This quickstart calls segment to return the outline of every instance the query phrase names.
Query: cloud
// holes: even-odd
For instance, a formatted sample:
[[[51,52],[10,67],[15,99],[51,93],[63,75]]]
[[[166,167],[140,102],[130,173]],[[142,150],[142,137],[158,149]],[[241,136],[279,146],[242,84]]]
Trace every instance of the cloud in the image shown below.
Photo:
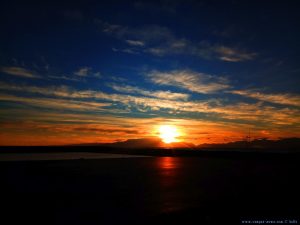
[[[61,109],[77,110],[84,111],[89,111],[91,110],[100,111],[102,107],[109,106],[112,104],[108,103],[101,103],[97,102],[81,101],[69,100],[59,99],[49,98],[23,97],[13,96],[15,95],[0,94],[0,100],[3,101],[16,102],[44,108]]]
[[[24,92],[31,93],[40,94],[46,96],[66,97],[70,96],[70,94],[72,94],[68,86],[54,86],[42,87],[23,85],[19,85],[9,84],[2,82],[0,82],[0,89],[3,90],[20,92]]]
[[[102,76],[100,72],[97,72],[92,75],[97,78],[102,78]]]
[[[114,48],[113,48],[111,49],[115,52],[121,52],[131,54],[138,54],[140,53],[134,50],[135,49],[127,48],[120,49]]]
[[[87,90],[79,90],[73,89],[67,86],[53,86],[47,87],[25,86],[17,86],[0,83],[0,89],[5,90],[21,92],[33,93],[38,94],[45,96],[57,97],[61,98],[74,99],[99,99],[110,102],[115,102],[123,105],[127,107],[136,107],[137,110],[142,111],[150,111],[148,110],[158,111],[164,109],[180,112],[216,112],[210,105],[211,101],[192,102],[182,101],[182,99],[175,99],[173,98],[183,97],[185,96],[175,93],[168,99],[163,99],[167,97],[168,92],[160,92],[154,93],[152,97],[143,97],[135,96],[124,94],[109,94],[101,91]],[[129,87],[122,89],[124,90],[134,92],[140,92],[145,90],[137,89],[133,89]],[[145,94],[151,95],[147,91]],[[34,97],[30,100],[34,101]],[[45,100],[45,106],[46,104],[47,100]],[[90,108],[91,111],[93,108]]]
[[[111,24],[102,20],[96,19],[95,22],[102,31],[107,34],[114,36],[114,37],[124,41],[128,44],[137,46],[142,47],[148,44],[153,47],[158,46],[161,44],[170,45],[173,43],[179,42],[184,39],[182,39],[175,37],[171,30],[165,27],[160,26],[156,25],[148,25],[141,27],[133,27],[125,26],[117,24]]]
[[[33,72],[24,68],[20,67],[1,67],[0,70],[1,72],[11,75],[23,77],[30,78],[41,78],[41,77],[37,75]]]
[[[285,105],[295,106],[300,107],[300,97],[299,95],[285,94],[269,94],[258,92],[253,91],[249,90],[236,90],[234,91],[230,91],[230,93],[239,95],[247,97],[256,99],[267,102]]]
[[[173,37],[173,38],[161,43],[162,44],[154,45],[144,50],[146,51],[144,52],[150,53],[153,55],[159,56],[161,57],[166,55],[183,54],[195,55],[197,56],[198,55],[193,53],[195,53],[195,47],[192,43],[185,39],[177,39]]]
[[[126,78],[118,76],[109,76],[110,79],[114,81],[121,82],[127,82],[128,80]]]
[[[103,133],[112,134],[116,133],[121,134],[137,134],[141,133],[140,131],[132,129],[112,129],[102,128],[98,126],[99,127],[90,127],[82,126],[80,127],[76,127],[71,130],[73,131],[88,132],[99,133]]]
[[[236,62],[249,61],[255,59],[258,55],[257,53],[248,51],[244,48],[239,47],[235,46],[227,46],[217,43],[212,43],[208,41],[204,40],[203,40],[198,43],[194,43],[186,42],[190,44],[187,44],[188,48],[187,50],[191,53],[189,54],[195,55],[208,60],[212,60],[215,59],[228,62]]]
[[[242,120],[251,122],[255,122],[263,124],[262,127],[277,126],[282,126],[293,125],[297,127],[297,124],[300,125],[300,111],[296,109],[284,108],[278,108],[270,106],[265,106],[261,103],[252,104],[244,103],[239,103],[232,105],[225,105],[222,107],[215,108],[215,112],[220,113],[221,117],[226,118],[232,120]]]
[[[91,67],[81,67],[83,68],[79,68],[76,72],[75,70],[74,74],[80,77],[84,77],[91,76],[95,77],[100,78],[102,77],[100,72],[93,72]]]
[[[147,135],[151,132],[140,125],[142,123],[137,124],[138,120],[135,121],[135,126],[125,127],[122,125],[130,126],[126,118],[119,122],[117,117],[107,117],[95,115],[93,116],[97,118],[98,123],[92,123],[88,122],[94,117],[92,116],[77,114],[64,114],[62,113],[58,114],[52,113],[52,114],[32,111],[32,113],[37,116],[32,119],[29,113],[29,117],[23,117],[17,121],[12,120],[10,121],[2,122],[0,126],[0,139],[2,145],[10,145],[14,144],[23,145],[50,145],[84,143],[107,142],[113,142],[121,137],[126,139],[140,137]],[[67,121],[68,117],[77,118],[76,123],[72,124]],[[43,119],[46,116],[52,119],[43,121]],[[89,119],[88,121],[82,120],[81,117]],[[103,123],[100,121],[106,121]]]
[[[2,145],[20,144],[40,145],[59,144],[90,143],[101,142],[113,142],[120,139],[141,138],[157,136],[157,131],[162,124],[169,124],[177,126],[179,130],[183,133],[182,139],[187,142],[191,142],[196,144],[205,143],[219,143],[244,139],[250,128],[252,138],[259,137],[277,138],[280,137],[290,137],[300,133],[299,127],[295,126],[286,129],[285,125],[281,126],[275,126],[269,122],[262,127],[252,123],[234,123],[234,121],[209,121],[205,119],[198,118],[194,119],[190,118],[168,118],[159,116],[154,118],[135,118],[122,116],[94,114],[82,112],[78,113],[62,112],[51,112],[44,110],[30,109],[26,110],[1,108],[0,113],[1,117],[6,116],[11,116],[9,120],[0,122],[0,141]]]
[[[166,48],[154,47],[152,48],[147,49],[146,53],[147,52],[148,52],[154,55],[159,56],[164,56],[166,54],[167,50]]]
[[[137,93],[142,92],[145,94],[153,95],[150,97],[142,97],[129,95],[119,94],[110,94],[99,91],[89,90],[77,90],[70,88],[67,86],[53,86],[47,87],[25,86],[17,86],[0,83],[0,89],[5,90],[34,93],[40,94],[40,95],[72,99],[99,99],[111,102],[116,102],[128,106],[135,107],[139,110],[151,110],[158,111],[162,109],[168,109],[173,111],[182,112],[202,112],[206,113],[213,112],[218,113],[220,112],[219,108],[224,107],[222,106],[218,107],[212,106],[209,100],[205,101],[195,102],[182,101],[182,99],[175,99],[173,98],[184,97],[179,93],[175,93],[171,94],[171,97],[167,97],[168,92],[159,92],[152,94],[142,89],[136,88],[129,86],[125,87],[121,87],[115,86],[114,88],[120,91],[131,92]],[[223,112],[225,110],[220,110]],[[215,104],[215,101],[212,102]]]
[[[132,53],[132,51],[142,53],[142,52],[151,54],[160,57],[168,55],[188,55],[197,56],[202,58],[211,60],[214,59],[230,62],[239,62],[253,60],[258,54],[254,52],[250,52],[244,49],[234,46],[226,46],[218,43],[214,43],[204,40],[197,42],[191,41],[184,37],[177,37],[169,28],[156,25],[151,25],[140,27],[132,27],[115,24],[111,24],[102,20],[96,19],[95,22],[100,28],[105,33],[123,41],[136,48],[133,50],[127,51],[127,53]]]
[[[218,77],[202,73],[199,73],[187,70],[176,70],[169,72],[163,72],[155,71],[151,72],[148,76],[152,82],[160,85],[164,85],[175,86],[181,88],[186,89],[190,91],[205,94],[212,93],[229,88],[230,86],[225,78],[221,77]]]
[[[142,138],[154,136],[155,129],[154,124],[165,122],[171,122],[175,120],[163,118],[123,118],[111,116],[80,114],[60,113],[61,114],[32,111],[24,116],[18,121],[8,121],[4,123],[1,123],[0,130],[1,144],[15,143],[22,144],[26,143],[46,145],[49,144],[62,144],[57,142],[66,142],[64,144],[106,142],[111,142],[121,138],[125,140],[131,138]],[[69,123],[67,118],[73,118],[75,123]],[[35,114],[35,118],[31,116]],[[34,135],[34,139],[32,139],[32,135]]]
[[[88,75],[91,69],[90,67],[85,67],[81,68],[74,72],[75,75],[84,77]]]
[[[191,41],[184,39],[173,39],[163,44],[148,48],[144,51],[157,56],[162,56],[176,54],[181,54],[197,56],[208,60],[217,59],[222,61],[233,62],[239,62],[253,60],[258,54],[253,52],[249,52],[245,50],[234,47],[225,46],[217,44],[212,44],[206,41],[203,41],[199,43],[192,43]]]
[[[126,43],[133,46],[137,46],[141,47],[145,45],[145,43],[141,41],[135,40],[126,40]]]
[[[149,25],[141,27],[133,27],[125,26],[117,24],[113,24],[103,21],[99,19],[95,19],[95,23],[101,30],[103,32],[112,36],[128,43],[127,40],[132,40],[136,41],[137,40],[143,42],[144,44],[149,43],[156,43],[161,41],[165,41],[173,38],[174,36],[170,30],[168,28],[156,25]]]
[[[219,59],[223,61],[233,62],[246,61],[254,59],[257,55],[257,53],[252,53],[235,48],[231,48],[224,46],[216,46],[215,48],[214,46],[214,50],[217,54]]]
[[[63,80],[72,81],[80,81],[82,80],[74,77],[63,76],[65,75],[59,76],[51,75],[49,76],[48,77],[48,78],[53,79]]]
[[[117,91],[127,93],[140,94],[146,96],[154,97],[160,99],[167,99],[174,100],[178,99],[183,100],[187,100],[189,97],[189,95],[184,93],[179,93],[168,91],[153,91],[145,90],[140,88],[127,85],[120,86],[115,84],[111,84],[110,87]]]
[[[70,88],[66,86],[54,87],[15,86],[5,85],[1,84],[0,89],[4,90],[32,93],[37,93],[46,96],[61,98],[63,99],[32,97],[21,97],[5,94],[0,96],[0,100],[14,102],[46,108],[52,108],[57,110],[66,109],[77,111],[94,112],[110,112],[114,114],[129,113],[134,109],[141,113],[147,112],[158,113],[166,113],[176,115],[187,115],[191,113],[199,115],[200,117],[204,116],[208,120],[227,120],[232,123],[249,124],[255,123],[259,126],[266,128],[272,126],[280,127],[293,125],[295,126],[300,125],[300,112],[298,109],[284,108],[279,108],[272,106],[265,106],[262,102],[251,104],[240,102],[228,104],[220,99],[211,99],[199,101],[190,101],[179,99],[169,99],[159,98],[159,95],[154,97],[143,97],[124,94],[109,94],[104,92],[91,90],[78,90]],[[126,91],[137,92],[142,91],[129,86],[122,89]],[[105,102],[98,102],[95,100],[100,100]],[[105,106],[111,106],[108,108],[102,108]],[[127,108],[124,110],[121,108]]]

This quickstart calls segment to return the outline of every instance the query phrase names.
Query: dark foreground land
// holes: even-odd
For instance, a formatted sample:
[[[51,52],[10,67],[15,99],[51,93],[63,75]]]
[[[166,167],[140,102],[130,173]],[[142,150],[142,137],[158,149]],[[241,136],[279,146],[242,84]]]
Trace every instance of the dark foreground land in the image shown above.
[[[300,188],[299,181],[300,162],[299,155],[284,156],[276,155],[243,157],[237,156],[224,158],[222,154],[218,157],[208,155],[195,157],[163,157],[159,156],[140,158],[90,159],[42,161],[24,161],[0,162],[1,200],[0,224],[80,224],[84,225],[99,224],[243,224],[243,220],[277,221],[290,222],[295,221],[299,222],[300,203],[299,192]]]

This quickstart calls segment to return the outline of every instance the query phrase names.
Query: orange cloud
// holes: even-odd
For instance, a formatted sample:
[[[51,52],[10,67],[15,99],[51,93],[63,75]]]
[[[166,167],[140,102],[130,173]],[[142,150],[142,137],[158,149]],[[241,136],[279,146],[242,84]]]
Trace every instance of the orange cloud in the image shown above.
[[[282,129],[279,127],[267,128],[267,133],[265,127],[260,128],[255,125],[240,124],[236,124],[228,122],[211,122],[203,120],[187,119],[146,118],[131,118],[110,116],[77,114],[63,114],[36,112],[30,112],[28,116],[24,116],[23,121],[2,123],[0,127],[0,141],[1,145],[46,145],[69,144],[85,143],[106,142],[114,142],[118,140],[134,139],[138,138],[159,137],[158,127],[165,124],[176,126],[180,134],[177,140],[194,144],[213,143],[222,143],[232,141],[243,140],[248,133],[249,128],[253,138],[258,138],[265,137],[275,139],[281,137],[288,137],[295,136],[296,133],[300,134],[300,128],[293,128],[289,130]]]
[[[30,78],[41,78],[40,76],[33,72],[24,68],[20,67],[2,67],[1,69],[0,67],[0,71],[7,74],[15,76]]]
[[[175,70],[170,72],[164,72],[154,71],[149,74],[150,80],[155,83],[161,85],[165,85],[174,86],[188,90],[194,92],[208,94],[206,93],[211,93],[225,89],[229,88],[230,86],[225,78],[219,77],[214,76],[202,73],[199,73],[187,70]]]
[[[247,97],[256,99],[267,102],[285,105],[295,106],[300,107],[300,97],[299,95],[291,94],[269,94],[258,92],[247,90],[238,90],[234,91],[229,92],[231,93],[241,95]]]
[[[140,138],[157,136],[157,126],[165,124],[176,125],[180,131],[181,135],[178,139],[196,144],[205,143],[225,142],[243,139],[250,128],[254,137],[264,137],[273,138],[295,136],[300,136],[300,110],[296,107],[281,107],[269,106],[260,101],[254,104],[239,102],[228,104],[219,99],[210,99],[203,101],[194,101],[187,99],[165,99],[158,96],[137,96],[125,94],[109,94],[101,91],[89,90],[78,90],[63,86],[55,87],[17,86],[0,83],[0,89],[16,94],[0,94],[0,101],[11,105],[7,108],[0,108],[0,121],[7,121],[0,125],[1,145],[29,143],[42,145],[61,143],[68,144],[92,142],[113,142],[120,139]],[[126,86],[124,88],[142,95],[148,95],[143,90],[136,87]],[[20,97],[15,93],[27,93],[29,97]],[[137,110],[135,118],[131,118],[132,108]],[[145,114],[153,118],[136,118]],[[161,117],[161,111],[168,113],[168,116]],[[167,117],[177,117],[173,119]]]

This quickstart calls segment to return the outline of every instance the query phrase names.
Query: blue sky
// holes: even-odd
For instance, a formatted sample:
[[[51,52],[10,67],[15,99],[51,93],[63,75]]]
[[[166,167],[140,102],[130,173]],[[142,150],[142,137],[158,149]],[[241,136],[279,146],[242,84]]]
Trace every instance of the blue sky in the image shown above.
[[[182,132],[181,140],[198,144],[208,142],[224,142],[243,139],[248,130],[252,130],[254,138],[275,138],[299,136],[300,81],[299,8],[292,0],[279,3],[270,1],[162,1],[82,1],[77,3],[48,1],[37,3],[14,1],[1,3],[0,70],[0,140],[4,145],[17,144],[23,145],[40,144],[59,144],[85,142],[109,142],[128,139],[157,136],[158,126],[165,124],[176,125]]]

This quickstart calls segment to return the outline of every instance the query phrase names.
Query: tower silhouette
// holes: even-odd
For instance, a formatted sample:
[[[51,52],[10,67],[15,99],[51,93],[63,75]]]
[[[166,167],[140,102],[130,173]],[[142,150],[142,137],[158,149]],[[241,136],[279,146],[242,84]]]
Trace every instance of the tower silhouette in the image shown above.
[[[248,135],[245,136],[246,148],[250,148],[251,142],[250,128],[248,131]]]

